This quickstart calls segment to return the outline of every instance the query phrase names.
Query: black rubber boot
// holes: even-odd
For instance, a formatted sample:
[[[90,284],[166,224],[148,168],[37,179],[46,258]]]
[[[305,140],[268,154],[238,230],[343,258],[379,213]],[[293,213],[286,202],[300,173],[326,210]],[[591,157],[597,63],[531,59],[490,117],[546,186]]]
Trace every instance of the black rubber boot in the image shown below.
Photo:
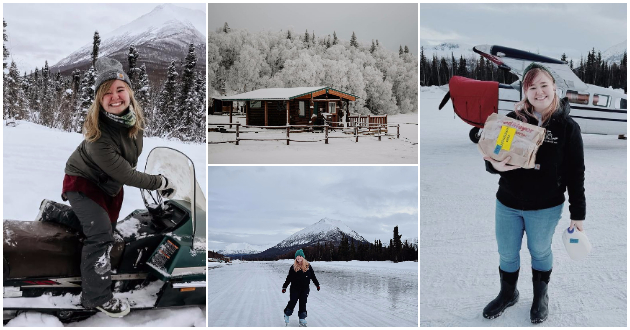
[[[512,273],[503,271],[499,268],[501,283],[501,289],[497,297],[486,306],[483,311],[483,316],[488,319],[493,319],[500,316],[506,308],[515,304],[518,300],[519,296],[519,292],[517,289],[517,283],[520,269]]]
[[[536,270],[532,268],[532,272],[533,292],[534,294],[532,306],[530,312],[530,318],[532,323],[542,323],[547,319],[548,315],[548,303],[549,299],[547,293],[551,270],[544,272]]]
[[[40,210],[35,220],[35,221],[52,222],[58,223],[69,227],[78,232],[82,232],[82,227],[79,220],[71,207],[67,205],[50,200],[44,198],[40,205]]]

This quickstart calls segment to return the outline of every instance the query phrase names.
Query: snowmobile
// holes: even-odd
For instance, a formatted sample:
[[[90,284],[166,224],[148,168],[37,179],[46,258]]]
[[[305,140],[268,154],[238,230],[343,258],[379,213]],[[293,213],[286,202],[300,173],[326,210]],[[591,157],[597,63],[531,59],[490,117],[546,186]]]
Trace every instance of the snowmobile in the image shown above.
[[[155,191],[140,191],[146,209],[137,209],[117,223],[114,233],[115,241],[110,253],[112,276],[112,289],[114,296],[128,299],[132,310],[198,305],[206,305],[206,199],[195,177],[194,163],[185,155],[173,148],[157,147],[148,154],[145,172],[151,174],[163,174],[173,181],[178,190],[169,198],[164,198]],[[52,222],[3,220],[3,320],[5,324],[23,311],[36,311],[56,315],[63,323],[81,320],[95,314],[97,310],[84,308],[80,302],[81,285],[80,264],[83,235],[66,226]]]

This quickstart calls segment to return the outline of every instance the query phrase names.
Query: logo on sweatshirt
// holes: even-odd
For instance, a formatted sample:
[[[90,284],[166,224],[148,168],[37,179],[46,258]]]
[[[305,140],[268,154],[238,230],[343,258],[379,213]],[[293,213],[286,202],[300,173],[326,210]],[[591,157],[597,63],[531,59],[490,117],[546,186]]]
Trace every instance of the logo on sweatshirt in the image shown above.
[[[548,130],[545,137],[544,142],[548,143],[557,144],[558,142],[558,137],[554,137],[551,131]]]

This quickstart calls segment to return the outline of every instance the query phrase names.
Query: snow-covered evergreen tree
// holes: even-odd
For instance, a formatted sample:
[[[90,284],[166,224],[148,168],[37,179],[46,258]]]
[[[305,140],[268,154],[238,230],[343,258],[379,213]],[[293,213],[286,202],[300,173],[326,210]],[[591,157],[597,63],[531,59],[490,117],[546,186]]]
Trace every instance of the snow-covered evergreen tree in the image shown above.
[[[129,49],[128,56],[128,64],[129,68],[127,74],[131,83],[132,90],[136,91],[139,87],[139,73],[140,69],[137,66],[137,62],[139,55],[136,46],[132,44]]]
[[[16,120],[20,120],[25,119],[25,114],[27,102],[26,96],[22,87],[22,83],[19,71],[15,62],[11,62],[9,73],[5,76],[4,87],[5,95],[4,93],[3,116],[7,124],[11,124]]]
[[[335,30],[333,33],[333,39],[334,37],[332,44],[332,45],[336,45],[338,44],[338,40]]]
[[[45,65],[42,69],[41,73],[42,77],[42,86],[40,99],[41,101],[41,124],[47,126],[52,127],[53,125],[55,113],[55,109],[51,107],[53,98],[54,90],[52,84],[50,74],[50,69],[46,60]]]
[[[150,136],[154,135],[154,131],[155,127],[154,119],[155,115],[151,100],[151,89],[149,79],[146,68],[146,65],[143,63],[139,70],[138,85],[138,89],[135,90],[135,96],[136,100],[139,104],[142,109],[145,116],[145,130],[147,131],[147,135]]]
[[[356,48],[358,48],[359,45],[358,44],[357,38],[354,31],[353,31],[350,41],[350,45]]]
[[[8,41],[8,36],[6,33],[7,22],[3,19],[3,67],[3,71],[6,71],[8,63],[8,59],[10,54],[8,48],[7,49],[6,44]]]
[[[173,130],[178,121],[176,108],[178,99],[179,99],[177,87],[178,79],[178,75],[176,68],[175,61],[172,61],[168,68],[166,80],[165,80],[157,105],[155,112],[155,134],[158,136],[169,137],[173,137]]]
[[[177,132],[178,137],[185,141],[191,141],[195,139],[193,130],[187,130],[186,127],[191,128],[195,126],[196,112],[200,106],[199,101],[199,97],[196,93],[194,88],[196,83],[195,70],[197,59],[194,45],[190,43],[188,54],[185,59],[184,67],[181,80],[181,85],[182,87],[179,93],[180,97],[178,104],[178,124],[182,126]]]
[[[81,92],[78,101],[78,107],[75,118],[74,123],[75,121],[74,132],[82,132],[84,122],[88,112],[89,108],[94,101],[95,93],[95,87],[96,71],[93,65],[84,73],[80,85],[80,90]]]
[[[99,52],[100,42],[101,40],[98,31],[95,31],[93,39],[93,48],[91,56],[92,58],[92,66],[95,66],[95,63],[98,58]]]

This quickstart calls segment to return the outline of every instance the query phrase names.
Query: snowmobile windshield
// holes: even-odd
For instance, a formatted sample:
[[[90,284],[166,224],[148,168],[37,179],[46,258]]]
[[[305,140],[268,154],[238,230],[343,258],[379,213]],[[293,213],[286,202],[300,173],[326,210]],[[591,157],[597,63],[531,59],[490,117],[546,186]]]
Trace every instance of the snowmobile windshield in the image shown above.
[[[162,147],[157,147],[152,149],[147,158],[145,169],[145,173],[155,175],[160,174],[164,176],[169,180],[169,184],[175,187],[175,193],[168,198],[172,200],[183,200],[196,207],[191,207],[192,217],[194,222],[195,234],[205,237],[205,225],[206,199],[200,186],[196,179],[194,164],[191,159],[181,152],[172,148]],[[202,221],[201,217],[205,218]]]

